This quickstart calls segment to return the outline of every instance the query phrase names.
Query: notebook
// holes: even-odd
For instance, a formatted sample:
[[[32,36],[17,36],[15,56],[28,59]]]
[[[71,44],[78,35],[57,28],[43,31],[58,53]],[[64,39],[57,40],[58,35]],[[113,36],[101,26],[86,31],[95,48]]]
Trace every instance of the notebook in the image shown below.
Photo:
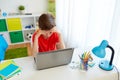
[[[13,73],[17,71],[18,71],[19,67],[13,64],[10,64],[10,65],[6,67],[6,68],[1,71],[0,70],[0,74],[4,77],[8,77],[12,76]]]
[[[5,80],[12,77],[17,74],[19,74],[20,71],[21,73],[21,68],[12,60],[4,60],[6,61],[2,61],[0,64],[0,77],[1,79],[0,80]]]
[[[63,49],[54,51],[44,52],[40,52],[36,55],[34,59],[36,67],[36,69],[45,69],[59,66],[65,65],[70,63],[71,61],[74,49],[75,48],[66,48],[68,49]]]

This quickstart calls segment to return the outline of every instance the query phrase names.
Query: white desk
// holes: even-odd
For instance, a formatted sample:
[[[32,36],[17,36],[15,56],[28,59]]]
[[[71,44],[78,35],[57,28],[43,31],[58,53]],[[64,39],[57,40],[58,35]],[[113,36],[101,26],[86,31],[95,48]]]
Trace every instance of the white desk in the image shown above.
[[[96,65],[95,63],[95,66],[91,68],[88,69],[88,71],[84,72],[83,71],[78,69],[74,69],[70,68],[70,66],[68,65],[57,67],[47,69],[41,70],[36,70],[35,67],[33,57],[26,57],[22,58],[14,59],[14,60],[22,69],[22,71],[20,75],[18,76],[13,77],[10,79],[8,80],[118,80],[118,76],[117,72],[115,68],[111,71],[105,71],[99,68],[97,63]],[[75,57],[76,55],[77,53],[75,50],[74,54],[75,56],[72,57]],[[78,58],[74,58],[74,59],[79,60]]]

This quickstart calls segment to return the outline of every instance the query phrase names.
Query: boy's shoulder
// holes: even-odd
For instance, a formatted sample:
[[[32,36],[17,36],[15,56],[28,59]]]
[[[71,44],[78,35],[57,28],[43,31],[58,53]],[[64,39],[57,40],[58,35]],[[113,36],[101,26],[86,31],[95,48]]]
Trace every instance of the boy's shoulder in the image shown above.
[[[60,35],[60,33],[58,32],[53,32],[53,34]]]
[[[55,32],[52,34],[56,36],[59,37],[61,36],[60,32]]]

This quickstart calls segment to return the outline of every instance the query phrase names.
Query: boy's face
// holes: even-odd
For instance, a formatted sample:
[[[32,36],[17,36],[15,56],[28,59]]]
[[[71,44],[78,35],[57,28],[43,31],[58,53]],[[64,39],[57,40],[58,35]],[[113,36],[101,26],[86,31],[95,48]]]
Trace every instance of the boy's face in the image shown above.
[[[49,37],[51,36],[53,32],[55,32],[54,28],[50,29],[52,30],[43,30],[44,32],[44,36],[48,38]]]

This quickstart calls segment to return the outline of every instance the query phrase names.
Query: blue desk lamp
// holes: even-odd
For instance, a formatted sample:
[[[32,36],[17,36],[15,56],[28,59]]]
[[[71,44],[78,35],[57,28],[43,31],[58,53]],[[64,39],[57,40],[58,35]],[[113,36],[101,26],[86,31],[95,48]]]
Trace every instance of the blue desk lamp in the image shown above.
[[[108,48],[112,51],[112,55],[111,56],[110,61],[106,60],[101,61],[99,65],[100,68],[104,70],[108,71],[112,70],[114,66],[112,64],[113,59],[114,55],[114,50],[108,43],[108,41],[104,40],[103,40],[99,46],[93,48],[92,50],[93,54],[94,54],[98,57],[103,58],[105,57],[106,53],[105,49]]]

